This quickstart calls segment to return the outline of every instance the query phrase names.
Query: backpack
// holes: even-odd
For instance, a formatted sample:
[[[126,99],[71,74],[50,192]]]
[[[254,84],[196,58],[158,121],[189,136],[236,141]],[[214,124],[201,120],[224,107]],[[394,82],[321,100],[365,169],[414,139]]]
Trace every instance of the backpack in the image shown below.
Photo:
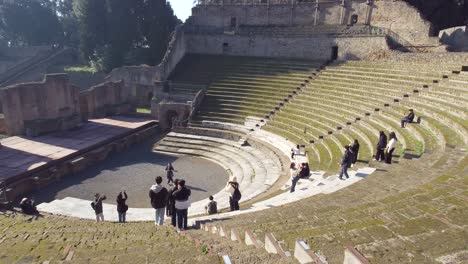
[[[93,202],[95,201],[91,202],[91,206],[94,211],[95,209],[95,202]]]
[[[217,212],[217,203],[213,201],[210,201],[208,205],[208,214],[216,214]]]
[[[241,192],[240,192],[238,187],[234,187],[233,185],[234,191],[234,192],[232,196],[232,200],[236,202],[240,201],[241,197],[242,197]]]

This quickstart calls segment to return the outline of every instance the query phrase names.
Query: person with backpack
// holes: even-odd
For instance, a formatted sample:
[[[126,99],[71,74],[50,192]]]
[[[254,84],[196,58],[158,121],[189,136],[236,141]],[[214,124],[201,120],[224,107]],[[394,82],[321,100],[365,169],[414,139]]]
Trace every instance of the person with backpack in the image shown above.
[[[118,195],[116,200],[117,204],[117,209],[118,213],[119,223],[125,223],[126,221],[126,213],[128,209],[128,205],[126,205],[126,201],[128,198],[128,197],[125,190],[122,190]]]
[[[91,205],[95,212],[96,216],[96,221],[99,222],[103,222],[104,220],[103,209],[103,205],[102,201],[105,200],[106,200],[106,196],[103,194],[104,195],[100,195],[98,192],[97,194],[96,192],[94,201],[91,204]]]
[[[239,189],[239,185],[237,181],[237,179],[234,175],[231,180],[229,180],[225,188],[225,191],[229,193],[230,193],[229,202],[231,211],[239,210],[239,202],[241,198],[241,193]]]
[[[178,184],[178,188],[172,195],[174,198],[177,217],[177,223],[178,231],[182,231],[187,229],[188,208],[190,207],[190,203],[189,198],[191,195],[191,190],[185,187],[185,180],[179,180]]]
[[[213,196],[209,196],[209,201],[210,199],[209,203],[205,207],[206,212],[210,215],[218,213],[217,212],[217,203],[218,202],[214,201],[214,197]]]
[[[157,176],[155,180],[156,184],[151,186],[149,193],[149,195],[152,207],[155,209],[155,225],[160,226],[162,226],[164,222],[165,209],[167,202],[168,196],[168,192],[166,188],[161,185],[162,181],[162,177],[161,176]]]

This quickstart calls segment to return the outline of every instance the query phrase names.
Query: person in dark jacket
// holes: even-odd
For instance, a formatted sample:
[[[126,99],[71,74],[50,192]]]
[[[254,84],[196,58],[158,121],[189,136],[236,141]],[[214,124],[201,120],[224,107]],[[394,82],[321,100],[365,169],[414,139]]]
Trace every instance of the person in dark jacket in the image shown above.
[[[350,148],[350,149],[352,153],[352,158],[351,167],[353,167],[353,166],[357,161],[360,145],[357,139],[355,139],[353,144]]]
[[[171,195],[178,189],[178,185],[179,179],[175,179],[174,181],[174,185],[176,185],[169,191],[168,196],[166,207],[166,216],[171,217],[171,223],[175,228],[176,226],[176,222],[177,218],[175,206],[175,200],[173,196]]]
[[[307,163],[302,163],[300,168],[300,172],[299,174],[300,178],[306,178],[310,176],[310,171],[309,164]]]
[[[178,188],[172,195],[174,198],[177,217],[177,226],[179,231],[183,231],[183,230],[187,229],[187,225],[188,209],[190,207],[190,203],[189,198],[191,195],[191,190],[185,187],[185,180],[180,180],[178,183]]]
[[[405,128],[405,123],[412,123],[414,119],[415,115],[414,114],[413,109],[409,109],[409,111],[408,115],[404,117],[401,121],[401,128]]]
[[[225,189],[225,191],[229,193],[229,199],[230,209],[231,211],[235,211],[240,209],[239,204],[239,200],[237,200],[234,194],[237,191],[235,190],[239,190],[239,183],[237,182],[237,178],[236,176],[232,176],[227,183]]]
[[[117,204],[117,209],[118,213],[119,223],[125,223],[126,221],[126,213],[128,209],[128,206],[126,205],[126,201],[128,198],[128,197],[125,190],[122,190],[118,195],[116,200]]]
[[[157,176],[155,180],[156,182],[157,183],[150,188],[149,195],[151,202],[152,207],[155,209],[155,225],[162,226],[164,222],[165,207],[167,203],[168,197],[168,192],[166,188],[161,185],[162,181],[162,177],[161,176]]]
[[[106,196],[103,194],[104,195],[100,195],[98,192],[97,194],[96,192],[94,201],[92,203],[92,208],[94,209],[96,216],[96,220],[97,222],[104,221],[103,209],[103,205],[102,201],[105,200],[106,200]]]
[[[171,182],[175,184],[173,179],[174,175],[174,172],[177,172],[174,168],[171,162],[169,162],[166,167],[165,169],[166,171],[166,176],[168,181],[168,185],[172,184],[171,183]],[[176,186],[177,188],[177,185]]]
[[[39,214],[39,213],[34,203],[34,200],[27,198],[23,198],[20,203],[20,207],[23,213],[26,214],[31,215],[35,215]]]
[[[350,165],[352,161],[352,154],[350,151],[350,147],[348,146],[344,146],[345,150],[345,151],[340,164],[341,168],[341,173],[340,171],[339,177],[342,181],[343,179],[343,175],[347,178],[349,178],[349,176],[347,172],[348,168]]]
[[[384,151],[387,145],[387,138],[386,134],[382,131],[380,131],[379,140],[377,144],[377,151],[374,160],[383,162],[385,159],[385,153]]]
[[[214,197],[210,195],[209,198],[209,202],[205,207],[206,212],[211,215],[217,213],[217,203],[218,202],[214,201]]]

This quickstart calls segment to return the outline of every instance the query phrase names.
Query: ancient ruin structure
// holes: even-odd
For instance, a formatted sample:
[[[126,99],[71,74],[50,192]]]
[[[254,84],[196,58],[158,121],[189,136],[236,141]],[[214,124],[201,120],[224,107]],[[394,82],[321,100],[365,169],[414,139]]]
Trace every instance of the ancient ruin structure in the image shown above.
[[[51,75],[46,75],[43,81],[38,83],[28,83],[15,85],[4,88],[0,90],[0,96],[3,103],[3,109],[6,131],[10,135],[25,134],[33,136],[49,132],[60,130],[66,130],[77,126],[81,121],[79,104],[78,99],[78,90],[70,83],[66,74],[53,74]]]

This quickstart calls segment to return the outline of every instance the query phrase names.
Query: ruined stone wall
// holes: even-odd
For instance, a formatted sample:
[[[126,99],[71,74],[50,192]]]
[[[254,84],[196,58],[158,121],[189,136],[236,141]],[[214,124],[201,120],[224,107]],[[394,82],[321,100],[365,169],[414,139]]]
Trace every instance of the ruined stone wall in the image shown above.
[[[193,14],[189,21],[192,25],[230,28],[235,17],[236,26],[249,25],[296,25],[303,26],[326,25],[346,25],[351,23],[352,16],[357,15],[357,24],[367,24],[388,29],[406,45],[438,45],[437,39],[431,38],[433,34],[431,24],[423,19],[419,11],[401,0],[375,0],[371,1],[361,0],[346,0],[343,5],[341,0],[320,0],[317,8],[315,1],[301,3],[289,1],[285,4],[272,4],[276,1],[270,1],[270,4],[252,4],[247,0],[247,4],[231,3],[227,1],[222,4],[199,5],[193,8]]]
[[[36,135],[57,130],[64,130],[74,127],[80,123],[80,115],[78,95],[78,90],[72,86],[66,74],[50,74],[45,76],[43,82],[26,83],[13,85],[0,90],[0,97],[3,104],[3,111],[8,135],[27,134]]]
[[[396,33],[402,40],[402,42],[408,42],[412,45],[433,45],[438,43],[437,38],[431,38],[434,33],[431,26],[431,23],[423,19],[420,12],[416,9],[403,1],[397,1],[382,0],[378,1],[375,1],[372,9],[371,20],[371,25],[386,28]]]
[[[167,79],[172,71],[174,70],[176,66],[182,59],[185,56],[186,52],[187,41],[185,37],[183,25],[176,26],[176,28],[168,45],[168,48],[166,52],[164,57],[159,66],[160,70],[160,75],[157,80],[163,81]]]
[[[102,118],[111,115],[117,115],[131,112],[132,110],[130,103],[130,95],[128,89],[126,89],[125,82],[122,80],[115,82],[110,81],[91,87],[90,89],[80,92],[80,103],[82,116],[86,118]]]
[[[439,33],[439,37],[440,41],[448,46],[449,50],[453,51],[457,51],[468,52],[468,35],[467,26],[462,26],[460,27],[455,27],[442,30]]]
[[[231,18],[236,18],[237,25],[314,25],[315,19],[315,3],[295,3],[293,4],[287,3],[285,4],[272,4],[268,5],[264,4],[253,4],[240,5],[236,4],[214,5],[198,5],[192,9],[192,13],[191,22],[197,25],[223,27],[231,27]],[[326,24],[333,24],[331,25],[341,24],[341,0],[320,2],[317,14],[317,24],[321,25]],[[359,4],[363,6],[365,11],[365,0],[358,0],[353,5]],[[363,13],[357,13],[360,17],[366,15]]]
[[[275,36],[244,36],[220,34],[216,35],[202,35],[192,34],[187,36],[188,50],[193,53],[219,54],[232,55],[272,57],[301,58],[320,60],[326,60],[331,59],[333,46],[338,46],[338,59],[359,59],[363,58],[376,49],[380,49],[384,50],[388,49],[385,37],[347,37],[333,38],[324,36],[296,38]],[[228,44],[228,48],[223,47],[224,42]]]

